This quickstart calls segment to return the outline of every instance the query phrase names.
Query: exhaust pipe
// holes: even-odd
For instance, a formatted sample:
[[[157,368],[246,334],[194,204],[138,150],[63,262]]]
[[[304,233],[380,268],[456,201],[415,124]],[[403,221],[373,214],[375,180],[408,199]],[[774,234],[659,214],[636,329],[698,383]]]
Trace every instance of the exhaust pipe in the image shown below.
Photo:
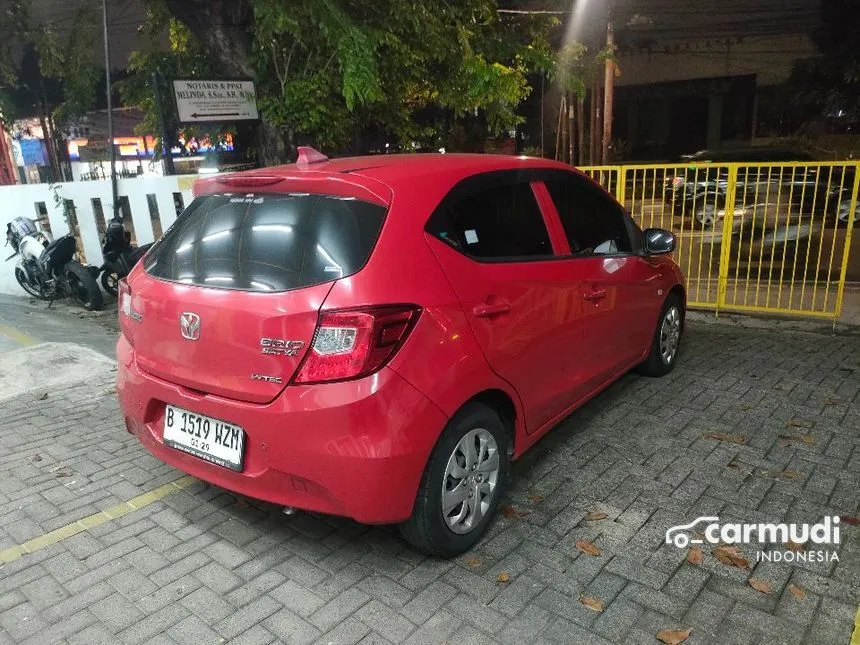
[[[282,511],[285,515],[290,516],[295,515],[298,511],[298,509],[294,507],[290,506],[287,506],[283,507]]]

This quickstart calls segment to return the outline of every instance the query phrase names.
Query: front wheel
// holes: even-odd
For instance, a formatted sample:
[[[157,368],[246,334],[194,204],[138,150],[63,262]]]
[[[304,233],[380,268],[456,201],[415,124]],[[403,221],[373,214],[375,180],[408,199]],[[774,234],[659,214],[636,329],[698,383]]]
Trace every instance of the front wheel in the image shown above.
[[[674,367],[679,352],[681,335],[683,328],[683,312],[680,298],[674,294],[670,294],[665,301],[653,336],[650,350],[647,358],[638,368],[639,372],[647,376],[658,377],[668,374]]]
[[[45,293],[39,286],[33,284],[30,280],[26,272],[22,267],[19,266],[15,268],[15,277],[20,286],[31,296],[41,300],[47,300],[51,297]]]
[[[849,199],[843,199],[839,204],[837,208],[837,222],[842,225],[846,225],[852,219],[855,225],[860,221],[860,198],[858,201],[852,214],[850,207],[851,203],[850,197]]]
[[[412,515],[400,528],[405,539],[422,552],[441,557],[453,557],[470,549],[483,535],[498,507],[506,488],[509,475],[508,451],[510,432],[497,412],[484,404],[474,402],[466,405],[451,419],[432,452],[421,481]]]
[[[74,298],[88,310],[100,310],[103,304],[102,294],[95,279],[90,271],[85,267],[76,261],[72,261],[64,266],[63,272],[68,281],[71,293]]]

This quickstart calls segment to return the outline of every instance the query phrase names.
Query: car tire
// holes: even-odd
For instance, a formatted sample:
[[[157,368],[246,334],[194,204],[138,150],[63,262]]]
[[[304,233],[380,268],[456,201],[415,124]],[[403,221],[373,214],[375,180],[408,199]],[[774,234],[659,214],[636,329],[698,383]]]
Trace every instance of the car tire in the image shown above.
[[[496,410],[480,402],[470,402],[464,406],[451,418],[433,450],[422,477],[411,517],[400,525],[400,532],[406,540],[420,551],[437,557],[448,558],[464,553],[476,544],[485,532],[505,493],[510,474],[508,451],[512,433]],[[473,449],[471,464],[466,453],[470,442]],[[450,494],[444,496],[443,488]]]
[[[674,293],[668,296],[663,305],[656,327],[648,356],[638,369],[641,374],[652,377],[661,377],[671,372],[678,358],[681,336],[683,331],[684,315],[681,299]]]

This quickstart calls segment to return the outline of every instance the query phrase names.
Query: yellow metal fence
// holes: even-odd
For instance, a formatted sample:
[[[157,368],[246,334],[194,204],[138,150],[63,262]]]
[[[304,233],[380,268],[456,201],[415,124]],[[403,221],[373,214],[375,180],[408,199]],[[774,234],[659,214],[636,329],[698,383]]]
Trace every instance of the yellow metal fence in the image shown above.
[[[773,163],[642,165],[584,167],[580,169],[613,193],[642,228],[657,227],[673,231],[677,240],[675,256],[687,277],[688,306],[718,311],[765,312],[835,319],[840,316],[854,228],[860,217],[857,188],[860,183],[860,163],[855,162]]]

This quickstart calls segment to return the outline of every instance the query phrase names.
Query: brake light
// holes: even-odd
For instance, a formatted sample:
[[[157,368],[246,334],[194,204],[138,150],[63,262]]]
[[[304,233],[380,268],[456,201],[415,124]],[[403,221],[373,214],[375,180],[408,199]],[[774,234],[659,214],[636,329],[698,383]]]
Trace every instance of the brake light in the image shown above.
[[[369,375],[381,369],[398,351],[415,325],[421,310],[416,305],[392,305],[321,312],[312,346],[306,355],[293,383],[302,384],[318,383],[356,379]]]
[[[118,301],[119,319],[121,330],[128,341],[133,345],[133,329],[130,324],[132,322],[139,322],[141,319],[141,315],[135,311],[132,302],[132,294],[130,286],[124,277],[118,283]]]

